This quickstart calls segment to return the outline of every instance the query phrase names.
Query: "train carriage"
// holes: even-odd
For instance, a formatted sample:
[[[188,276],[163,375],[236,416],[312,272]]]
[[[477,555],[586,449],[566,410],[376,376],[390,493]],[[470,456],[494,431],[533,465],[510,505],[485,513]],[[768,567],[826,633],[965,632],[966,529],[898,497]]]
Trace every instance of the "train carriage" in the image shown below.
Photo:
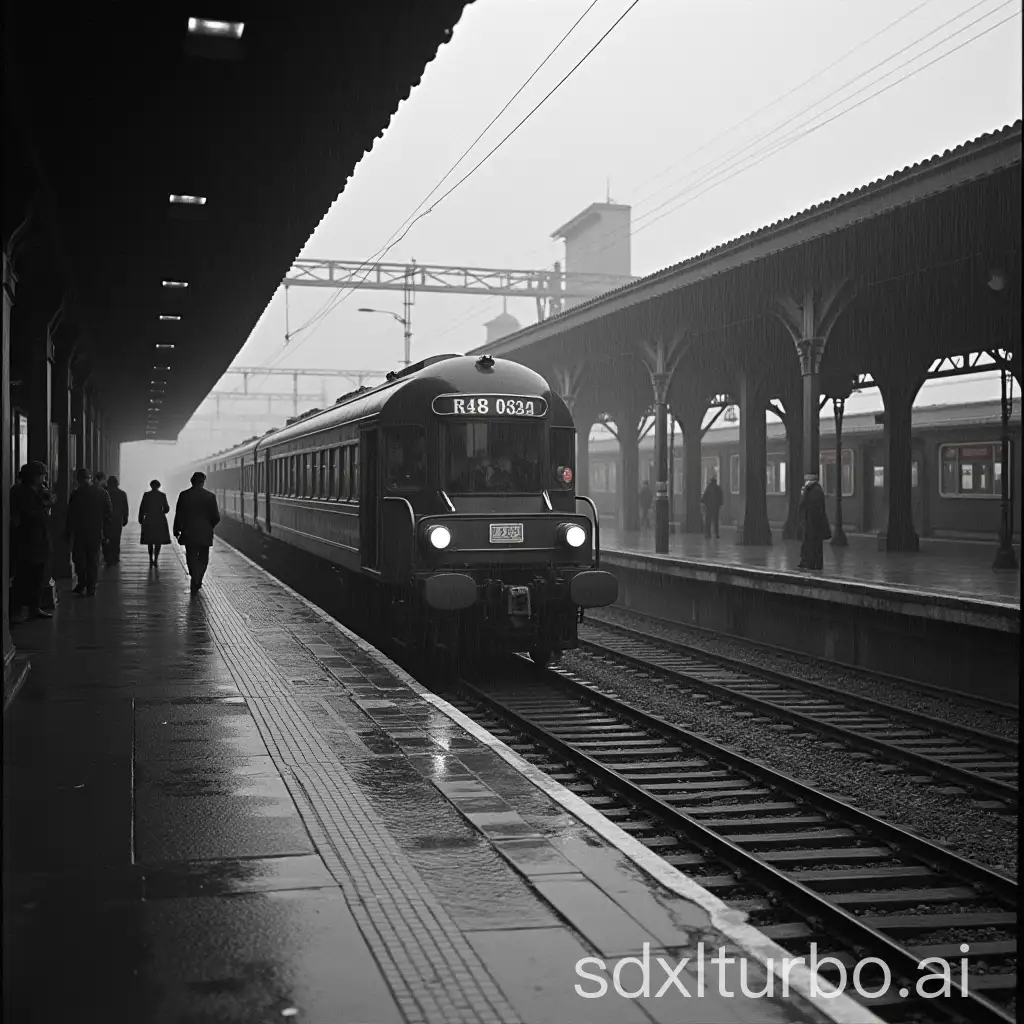
[[[575,493],[575,427],[566,405],[539,374],[517,363],[483,357],[438,356],[391,375],[385,384],[358,392],[271,433],[207,460],[202,467],[227,516],[284,543],[339,565],[356,600],[389,624],[395,637],[409,643],[488,652],[529,651],[540,664],[577,643],[577,624],[584,608],[612,604],[618,595],[615,577],[599,569],[599,518],[591,500]]]

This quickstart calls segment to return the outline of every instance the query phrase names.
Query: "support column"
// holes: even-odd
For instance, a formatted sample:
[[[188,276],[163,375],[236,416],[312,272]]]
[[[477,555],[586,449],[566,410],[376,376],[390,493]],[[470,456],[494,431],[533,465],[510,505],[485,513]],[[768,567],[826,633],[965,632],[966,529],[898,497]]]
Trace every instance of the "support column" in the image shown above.
[[[771,545],[772,540],[767,508],[766,473],[766,397],[761,377],[753,370],[744,370],[740,376],[740,445],[741,488],[744,499],[744,519],[736,541],[744,546]]]
[[[875,375],[885,408],[885,430],[888,448],[886,486],[888,501],[888,521],[884,536],[884,549],[888,551],[919,552],[919,539],[913,520],[911,475],[912,453],[912,404],[922,382],[920,378],[897,372],[881,379]]]
[[[804,478],[811,476],[817,478],[819,474],[820,458],[820,425],[819,421],[821,386],[820,374],[822,357],[824,350],[824,338],[805,338],[797,342],[802,381],[802,471]]]
[[[78,451],[78,438],[73,432],[74,419],[72,414],[73,394],[67,352],[57,348],[54,369],[52,403],[54,431],[57,439],[56,450],[56,469],[51,471],[51,484],[56,499],[51,518],[51,539],[53,543],[53,554],[51,564],[51,573],[55,579],[66,579],[72,576],[70,547],[64,539],[63,532],[67,514],[68,500],[72,489],[75,468],[82,463],[77,461]]]
[[[668,417],[668,389],[671,377],[670,373],[664,372],[653,374],[653,380],[655,395],[655,458],[657,478],[655,500],[655,552],[661,554],[667,554],[669,550],[669,502]]]
[[[640,528],[639,505],[639,463],[638,442],[640,414],[628,413],[616,419],[617,434],[620,450],[620,528],[626,532],[636,532]]]
[[[1013,521],[1012,512],[1009,422],[1012,411],[1012,400],[1008,386],[1012,379],[1010,371],[1005,364],[1001,369],[1001,486],[1000,531],[999,544],[993,564],[993,570],[1018,570],[1018,563],[1012,542],[1013,536]]]
[[[798,507],[802,484],[804,429],[803,398],[802,388],[795,390],[784,402],[786,417],[784,423],[787,440],[787,516],[782,533],[783,539],[796,539],[798,532]]]
[[[836,468],[835,526],[832,533],[831,544],[838,547],[848,546],[848,540],[843,529],[843,513],[842,509],[843,493],[842,429],[846,396],[833,396],[833,405],[835,422]]]
[[[702,437],[702,426],[705,410],[698,401],[686,403],[677,414],[683,432],[683,529],[686,534],[701,534],[703,530],[701,497]]]
[[[6,567],[9,551],[10,491],[13,484],[14,469],[12,465],[11,435],[10,368],[10,316],[13,303],[16,281],[11,259],[5,245],[2,257],[3,308],[2,313],[2,351],[0,355],[0,462],[2,498],[2,522],[0,540],[2,544],[3,563]],[[8,575],[6,571],[2,581],[2,665],[5,691],[14,680],[15,669],[14,660],[16,651],[11,638],[9,626],[9,596]]]
[[[50,425],[52,418],[51,402],[52,398],[53,346],[51,330],[52,320],[43,337],[33,351],[30,378],[30,394],[28,460],[42,462],[53,477],[54,469],[50,464]]]

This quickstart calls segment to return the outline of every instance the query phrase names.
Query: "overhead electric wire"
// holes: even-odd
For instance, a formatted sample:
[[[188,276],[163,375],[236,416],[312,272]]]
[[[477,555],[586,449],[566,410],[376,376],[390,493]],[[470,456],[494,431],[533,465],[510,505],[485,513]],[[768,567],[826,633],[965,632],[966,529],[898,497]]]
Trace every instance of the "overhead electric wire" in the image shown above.
[[[656,180],[685,161],[696,155],[745,124],[761,113],[771,108],[812,82],[873,41],[933,1],[923,0],[919,4],[892,21],[796,85],[787,90],[703,143],[657,174],[644,180],[635,188],[639,189]],[[639,206],[663,190],[659,188],[648,196],[640,199],[634,205]]]

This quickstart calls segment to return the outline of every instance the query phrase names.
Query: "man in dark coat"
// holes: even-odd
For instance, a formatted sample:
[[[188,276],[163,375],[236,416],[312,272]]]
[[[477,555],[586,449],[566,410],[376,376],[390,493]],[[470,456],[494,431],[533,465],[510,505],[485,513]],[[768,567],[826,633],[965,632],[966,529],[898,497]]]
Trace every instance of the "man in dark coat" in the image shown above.
[[[127,496],[124,491],[119,488],[119,482],[116,476],[111,475],[108,479],[106,489],[112,504],[112,518],[106,527],[104,552],[108,566],[120,562],[120,545],[122,529],[127,525],[129,517],[129,505]]]
[[[799,568],[811,570],[821,570],[823,566],[823,542],[832,536],[827,516],[825,495],[817,478],[813,476],[806,476],[798,504],[798,521],[801,540],[801,558]]]
[[[209,550],[213,543],[214,529],[220,521],[215,495],[204,489],[205,474],[196,471],[191,478],[192,488],[180,493],[176,505],[173,527],[174,536],[185,548],[187,565],[191,581],[191,593],[196,594],[201,587],[209,559]]]
[[[704,528],[705,537],[710,539],[713,527],[715,539],[720,538],[719,527],[719,515],[723,500],[722,492],[715,476],[712,474],[700,501],[704,507]]]
[[[77,487],[70,496],[64,533],[71,545],[77,580],[73,592],[94,597],[98,572],[98,559],[106,525],[112,520],[113,512],[110,496],[105,489],[93,483],[91,472],[83,467],[76,472]]]
[[[52,613],[40,607],[40,598],[51,551],[48,519],[55,497],[45,486],[46,468],[41,462],[33,462],[23,466],[19,474],[19,483],[12,488],[10,495],[10,548],[14,577],[11,593],[11,623],[25,622],[29,615],[42,618],[53,618]]]

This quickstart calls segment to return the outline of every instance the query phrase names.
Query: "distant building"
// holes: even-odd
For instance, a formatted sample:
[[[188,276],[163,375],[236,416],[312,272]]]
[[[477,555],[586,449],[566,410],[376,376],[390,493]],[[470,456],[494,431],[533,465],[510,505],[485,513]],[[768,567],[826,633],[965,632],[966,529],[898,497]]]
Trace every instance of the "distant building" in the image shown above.
[[[592,204],[559,228],[550,236],[554,239],[564,239],[566,248],[565,273],[567,285],[586,293],[586,297],[569,298],[564,301],[564,308],[568,308],[632,280],[631,267],[631,206],[606,202]],[[592,279],[588,281],[588,275],[601,275]],[[619,281],[608,281],[610,275]]]
[[[521,325],[515,317],[505,311],[484,325],[487,334],[486,343],[491,343],[520,329]]]

